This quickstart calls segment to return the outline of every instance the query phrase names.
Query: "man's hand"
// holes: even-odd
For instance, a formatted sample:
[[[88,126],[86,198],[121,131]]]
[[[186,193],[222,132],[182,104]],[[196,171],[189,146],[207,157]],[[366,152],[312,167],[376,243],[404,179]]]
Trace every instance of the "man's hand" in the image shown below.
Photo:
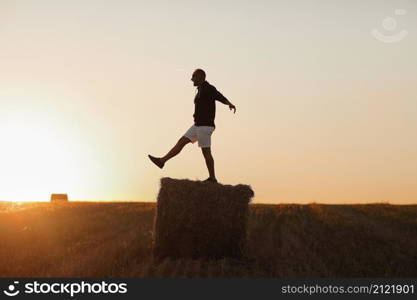
[[[233,109],[235,114],[236,110],[236,108],[233,104],[229,102],[228,106],[229,104],[229,109],[232,110]]]

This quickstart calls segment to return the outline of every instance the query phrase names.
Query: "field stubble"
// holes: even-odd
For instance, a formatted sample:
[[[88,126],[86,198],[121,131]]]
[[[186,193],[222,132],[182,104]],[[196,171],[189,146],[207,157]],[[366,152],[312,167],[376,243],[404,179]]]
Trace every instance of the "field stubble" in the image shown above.
[[[248,260],[241,261],[228,259],[208,260],[186,259],[171,259],[155,260],[152,256],[152,233],[155,210],[155,203],[107,203],[103,202],[35,203],[18,204],[2,202],[0,206],[0,277],[193,277],[254,277],[258,278],[283,277],[417,277],[417,205],[364,204],[360,205],[326,205],[313,203],[307,205],[285,204],[271,205],[251,204],[248,228],[248,243],[244,253]]]

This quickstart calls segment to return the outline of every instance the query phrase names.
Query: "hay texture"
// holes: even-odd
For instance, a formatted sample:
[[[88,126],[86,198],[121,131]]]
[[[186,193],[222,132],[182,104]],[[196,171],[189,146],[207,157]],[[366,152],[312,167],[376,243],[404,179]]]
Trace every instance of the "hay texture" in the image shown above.
[[[50,201],[53,202],[67,202],[68,200],[68,195],[66,194],[51,194],[51,196]]]
[[[157,211],[154,229],[154,256],[158,258],[166,257],[177,258],[181,257],[204,258],[241,257],[244,246],[245,248],[248,216],[248,205],[254,195],[250,186],[241,184],[234,186],[207,182],[175,179],[166,177],[161,179],[161,185],[157,200]]]

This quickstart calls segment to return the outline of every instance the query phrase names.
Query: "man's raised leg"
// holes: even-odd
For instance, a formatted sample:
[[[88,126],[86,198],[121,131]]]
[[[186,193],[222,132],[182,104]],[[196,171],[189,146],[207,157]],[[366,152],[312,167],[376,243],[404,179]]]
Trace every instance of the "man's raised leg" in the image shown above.
[[[182,136],[170,151],[164,156],[160,158],[159,158],[149,155],[148,156],[152,162],[162,169],[166,161],[167,161],[181,152],[181,151],[186,144],[190,143],[190,139],[184,136]]]

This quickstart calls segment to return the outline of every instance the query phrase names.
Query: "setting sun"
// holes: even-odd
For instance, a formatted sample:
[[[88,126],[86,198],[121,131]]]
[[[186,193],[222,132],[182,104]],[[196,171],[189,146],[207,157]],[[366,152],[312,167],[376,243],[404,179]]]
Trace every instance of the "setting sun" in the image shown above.
[[[8,115],[2,122],[0,129],[0,134],[2,138],[2,143],[0,159],[0,180],[2,188],[1,200],[16,201],[48,201],[50,196],[51,192],[74,192],[78,193],[82,190],[83,172],[83,161],[77,141],[66,135],[65,129],[49,123],[46,115],[39,115],[26,111]]]

